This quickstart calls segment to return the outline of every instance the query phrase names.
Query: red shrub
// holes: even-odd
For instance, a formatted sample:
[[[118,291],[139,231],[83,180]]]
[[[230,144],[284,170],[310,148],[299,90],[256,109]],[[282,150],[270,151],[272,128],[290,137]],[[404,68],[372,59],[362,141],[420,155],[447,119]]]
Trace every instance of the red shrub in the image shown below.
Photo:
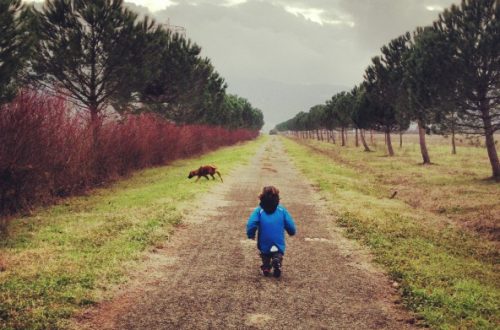
[[[64,100],[60,98],[49,98],[26,92],[21,94],[9,105],[3,107],[0,112],[0,213],[11,213],[46,199],[51,196],[67,194],[78,188],[83,188],[87,184],[86,179],[90,174],[86,161],[88,157],[89,148],[82,124],[76,117],[71,115],[66,109]]]
[[[127,174],[131,171],[151,166],[162,165],[175,159],[199,154],[241,141],[255,138],[259,133],[247,130],[228,130],[223,128],[198,125],[178,126],[152,114],[130,115],[118,120],[110,120],[103,123],[99,136],[98,147],[93,149],[91,132],[86,121],[77,116],[68,106],[63,98],[45,96],[32,92],[23,92],[14,101],[0,108],[0,215],[7,215],[40,203],[46,203],[56,197],[78,193],[88,188]]]

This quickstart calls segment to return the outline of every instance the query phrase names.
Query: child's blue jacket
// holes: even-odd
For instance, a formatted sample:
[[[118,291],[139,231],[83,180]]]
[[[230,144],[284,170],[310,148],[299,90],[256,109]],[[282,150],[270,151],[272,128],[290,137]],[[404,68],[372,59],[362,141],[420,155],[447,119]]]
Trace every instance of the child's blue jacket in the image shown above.
[[[279,205],[278,206],[275,212],[271,214],[267,214],[261,207],[257,207],[250,216],[247,223],[247,236],[251,239],[255,238],[256,231],[258,230],[258,234],[257,245],[259,250],[263,253],[270,253],[271,246],[276,245],[279,251],[284,254],[285,250],[285,239],[284,230],[291,236],[295,235],[296,231],[295,224],[291,216],[283,206]]]

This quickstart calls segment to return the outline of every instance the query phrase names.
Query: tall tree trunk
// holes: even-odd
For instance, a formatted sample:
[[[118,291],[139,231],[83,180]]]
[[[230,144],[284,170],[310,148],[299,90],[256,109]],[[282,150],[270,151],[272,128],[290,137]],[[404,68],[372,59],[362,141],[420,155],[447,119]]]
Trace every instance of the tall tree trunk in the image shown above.
[[[341,130],[341,134],[342,138],[341,142],[341,146],[345,146],[346,141],[344,133],[344,129],[342,126]]]
[[[358,147],[359,147],[358,133],[358,129],[356,126],[355,131],[355,146]]]
[[[333,130],[332,129],[331,134],[333,144],[336,144],[336,140],[335,131]]]
[[[92,131],[92,143],[94,151],[94,152],[97,151],[99,144],[99,134],[101,123],[100,124],[99,112],[97,106],[92,106],[89,110],[91,115],[90,122],[90,127]]]
[[[456,153],[456,149],[455,132],[455,121],[454,114],[452,114],[452,123],[451,127],[452,131],[452,154],[455,155]]]
[[[316,137],[319,142],[320,140],[319,129],[316,129]]]
[[[427,164],[431,164],[430,159],[427,148],[426,143],[425,132],[426,134],[425,127],[420,119],[419,121],[418,119],[418,124],[419,140],[421,153],[424,165]]]
[[[102,168],[100,158],[100,131],[101,125],[99,113],[97,106],[93,106],[89,108],[90,114],[90,126],[92,137],[92,153],[90,162],[91,162],[94,173],[98,178],[102,173]]]
[[[364,151],[369,152],[371,151],[366,142],[364,134],[364,130],[362,129],[360,129],[360,136],[362,143],[364,147]]]
[[[97,91],[98,91],[97,76],[97,51],[98,38],[96,37],[96,33],[94,25],[91,25],[91,29],[90,50],[90,62],[89,60],[90,68],[90,79],[88,87],[89,91],[88,104],[89,106],[92,134],[94,153],[98,150],[100,124],[99,111],[99,107]]]
[[[394,153],[391,140],[390,131],[391,130],[387,130],[386,133],[386,138],[388,153],[390,157],[394,156]]]
[[[496,179],[500,179],[500,164],[498,156],[496,149],[494,138],[494,133],[491,121],[491,118],[488,103],[487,101],[483,101],[481,105],[482,116],[484,127],[485,137],[485,141],[488,154],[490,162],[492,169],[492,176]]]
[[[456,153],[456,146],[455,135],[455,131],[453,128],[452,133],[452,154],[455,155],[456,155],[457,151]]]
[[[400,143],[399,148],[402,148],[403,144],[403,132],[400,131],[399,133],[400,139]]]
[[[373,132],[374,131],[370,129],[370,139],[372,146],[374,143]]]
[[[347,146],[348,142],[348,129],[346,128],[344,129],[345,139],[345,146]]]

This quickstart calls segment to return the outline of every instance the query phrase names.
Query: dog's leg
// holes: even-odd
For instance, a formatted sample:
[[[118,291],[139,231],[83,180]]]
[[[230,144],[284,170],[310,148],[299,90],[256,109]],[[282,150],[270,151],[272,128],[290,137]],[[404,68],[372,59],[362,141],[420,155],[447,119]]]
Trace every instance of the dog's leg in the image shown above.
[[[219,171],[216,171],[216,174],[220,177],[221,181],[222,183],[223,181],[223,180]]]
[[[210,174],[210,175],[212,178],[212,180],[215,180],[215,178],[213,174]]]
[[[200,177],[199,175],[195,181],[195,183],[199,181]]]
[[[209,180],[208,176],[206,175],[203,176],[208,180]]]

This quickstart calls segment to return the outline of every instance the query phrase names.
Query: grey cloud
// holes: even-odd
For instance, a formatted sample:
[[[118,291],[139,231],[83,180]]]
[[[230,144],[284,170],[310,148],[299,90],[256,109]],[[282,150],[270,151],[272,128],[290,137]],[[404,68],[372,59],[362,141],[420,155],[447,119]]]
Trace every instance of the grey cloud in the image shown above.
[[[279,81],[309,82],[326,83],[336,79],[341,83],[351,83],[350,72],[344,69],[356,61],[355,44],[347,37],[348,27],[322,26],[285,12],[281,6],[269,3],[252,1],[238,6],[222,7],[207,4],[197,6],[177,5],[155,15],[163,21],[169,16],[174,24],[185,25],[189,36],[203,47],[205,52],[214,62],[221,71],[230,73],[247,72],[251,76],[260,76]],[[338,62],[344,62],[344,66],[338,66]]]
[[[426,9],[426,6],[433,5],[438,5],[444,8],[450,7],[451,3],[458,1],[446,0],[407,0],[403,1],[383,0],[372,1],[370,0],[359,0],[355,1],[345,0],[341,0],[338,5],[344,10],[352,14],[354,18],[356,26],[356,37],[362,47],[379,49],[385,43],[407,31],[412,31],[418,26],[423,26],[431,24],[437,18],[438,13]]]

